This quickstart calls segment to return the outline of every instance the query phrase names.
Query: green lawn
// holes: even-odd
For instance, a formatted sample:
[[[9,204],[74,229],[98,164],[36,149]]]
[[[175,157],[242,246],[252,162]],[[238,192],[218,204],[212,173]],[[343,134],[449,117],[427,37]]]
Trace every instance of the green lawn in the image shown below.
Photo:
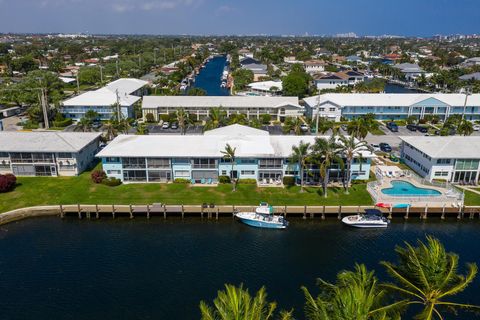
[[[281,188],[258,188],[254,185],[239,185],[236,192],[231,192],[231,185],[220,185],[216,187],[203,187],[180,184],[129,184],[113,187],[92,183],[90,179],[90,173],[87,172],[77,177],[19,177],[16,189],[11,192],[0,194],[0,213],[18,208],[39,205],[70,204],[147,204],[156,203],[179,204],[201,204],[205,202],[219,204],[255,205],[262,201],[267,201],[273,205],[368,205],[373,203],[366,189],[366,184],[355,184],[350,190],[350,195],[345,195],[342,188],[329,188],[329,197],[324,199],[321,188],[306,187],[306,193],[299,193],[299,187]]]
[[[477,194],[473,192],[465,191],[465,205],[479,206],[480,204],[480,194]]]

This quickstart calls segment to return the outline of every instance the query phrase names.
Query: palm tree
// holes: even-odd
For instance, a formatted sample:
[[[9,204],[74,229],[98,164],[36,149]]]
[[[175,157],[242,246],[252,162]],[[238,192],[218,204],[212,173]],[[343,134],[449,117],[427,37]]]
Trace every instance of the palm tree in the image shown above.
[[[287,133],[293,131],[296,135],[300,135],[302,132],[301,126],[303,123],[301,119],[297,117],[295,118],[287,118],[284,124],[284,131]]]
[[[110,121],[105,122],[104,127],[103,125],[105,132],[105,136],[108,141],[112,140],[117,134],[117,129],[116,131],[115,125],[113,121],[109,120]]]
[[[309,143],[305,143],[301,140],[298,146],[293,146],[292,149],[291,161],[298,164],[301,182],[301,187],[300,192],[304,192],[304,172],[307,168],[307,159],[309,158],[310,154],[310,145]]]
[[[470,136],[474,131],[472,122],[471,122],[467,120],[462,120],[459,126],[458,127],[458,133],[462,134],[465,136]]]
[[[319,173],[322,180],[323,194],[326,199],[327,196],[327,188],[329,180],[331,166],[335,163],[339,164],[343,169],[343,161],[340,155],[340,147],[337,143],[335,138],[333,135],[330,139],[320,138],[316,138],[313,146],[312,147],[313,153],[312,151],[313,158],[319,165]]]
[[[229,124],[236,124],[247,125],[248,123],[248,119],[246,115],[242,113],[238,113],[240,114],[234,114],[230,116],[229,120]]]
[[[373,271],[368,271],[365,266],[356,264],[354,271],[343,271],[337,274],[337,278],[336,283],[329,283],[321,279],[316,279],[321,292],[315,299],[306,287],[301,287],[306,299],[305,308],[306,319],[311,320],[358,320],[393,319],[389,316],[396,316],[396,310],[406,303],[402,301],[386,306],[384,304],[385,290],[380,287]]]
[[[363,140],[358,140],[353,136],[345,137],[347,136],[340,136],[339,138],[341,143],[340,144],[341,151],[346,160],[346,176],[345,193],[349,195],[349,187],[351,183],[352,176],[351,175],[351,167],[354,159],[358,158],[360,162],[360,170],[361,172],[363,159],[362,151],[369,150],[369,146],[367,142]]]
[[[206,302],[200,301],[201,320],[234,320],[238,319],[253,320],[266,320],[274,318],[277,305],[275,302],[267,302],[267,295],[265,287],[262,287],[252,298],[247,289],[243,289],[243,284],[236,288],[234,285],[226,284],[225,286],[225,290],[218,291],[217,296],[213,301],[213,306],[209,306]],[[285,312],[280,312],[280,319],[287,320],[292,318],[291,313]]]
[[[347,127],[347,131],[349,135],[352,135],[359,139],[364,140],[368,134],[368,133],[378,129],[378,123],[375,119],[368,115],[361,117],[353,120],[348,123]]]
[[[209,110],[209,113],[208,118],[205,125],[204,130],[209,130],[217,128],[224,124],[226,114],[225,114],[224,110],[220,107],[216,107]]]
[[[230,160],[231,163],[231,167],[230,176],[233,186],[233,192],[236,191],[236,178],[234,178],[233,174],[235,162],[236,155],[235,157],[236,149],[237,148],[233,148],[227,143],[225,147],[225,150],[220,152],[224,155],[224,159]]]
[[[176,116],[176,120],[181,131],[181,134],[184,135],[188,126],[191,122],[191,120],[189,114],[182,108],[180,108],[180,109],[176,111],[175,116]]]
[[[319,133],[324,134],[329,130],[334,128],[334,122],[329,120],[324,117],[320,117],[322,118],[319,118],[318,127],[318,132],[321,132]]]
[[[127,119],[121,119],[118,124],[118,130],[119,130],[123,132],[123,134],[128,134],[129,130],[131,127],[130,121]]]
[[[139,135],[147,135],[149,131],[146,125],[142,123],[140,125],[139,123],[136,129],[136,134]]]
[[[381,263],[395,282],[391,284],[384,284],[383,287],[408,298],[407,305],[414,304],[422,306],[423,310],[416,318],[423,320],[440,319],[444,319],[440,311],[444,309],[454,311],[459,308],[470,309],[480,309],[480,306],[444,301],[445,298],[453,296],[462,291],[472,282],[476,275],[478,269],[476,264],[472,263],[467,263],[467,275],[458,274],[458,264],[459,258],[457,254],[447,252],[439,240],[429,236],[426,242],[418,241],[418,246],[414,247],[407,242],[404,247],[397,246],[396,251],[399,260],[398,264],[383,261]]]
[[[89,119],[85,117],[82,117],[78,122],[76,125],[76,130],[86,132],[88,132],[92,130],[92,121]]]

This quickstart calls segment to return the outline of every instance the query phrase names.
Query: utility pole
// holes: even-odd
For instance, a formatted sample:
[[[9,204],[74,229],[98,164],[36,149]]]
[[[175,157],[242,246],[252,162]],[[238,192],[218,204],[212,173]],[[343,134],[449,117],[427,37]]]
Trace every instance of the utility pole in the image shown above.
[[[119,60],[117,57],[116,62],[116,75],[118,79],[119,77]]]
[[[77,94],[80,94],[79,78],[79,72],[78,70],[76,74],[77,90]]]
[[[101,65],[99,65],[100,71],[101,82],[103,85],[103,66]]]
[[[470,95],[469,88],[467,87],[465,87],[465,97],[463,111],[462,116],[462,120],[465,120],[466,109],[468,97]]]
[[[41,88],[42,96],[42,108],[43,112],[45,129],[49,129],[50,125],[49,127],[48,110],[48,102],[47,93],[45,88]]]
[[[319,128],[319,116],[320,100],[321,96],[320,91],[318,97],[317,101],[317,105],[316,112],[317,110],[316,119],[316,125],[315,134],[318,135],[319,130],[318,126]]]

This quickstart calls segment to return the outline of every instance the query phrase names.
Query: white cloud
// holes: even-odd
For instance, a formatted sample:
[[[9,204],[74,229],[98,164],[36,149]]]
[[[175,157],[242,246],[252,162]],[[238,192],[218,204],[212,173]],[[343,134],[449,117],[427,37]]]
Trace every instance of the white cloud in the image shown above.
[[[110,4],[114,11],[122,13],[123,12],[137,10],[149,11],[154,10],[173,10],[178,8],[182,8],[189,7],[189,8],[198,6],[203,0],[123,0],[121,1],[115,0]]]

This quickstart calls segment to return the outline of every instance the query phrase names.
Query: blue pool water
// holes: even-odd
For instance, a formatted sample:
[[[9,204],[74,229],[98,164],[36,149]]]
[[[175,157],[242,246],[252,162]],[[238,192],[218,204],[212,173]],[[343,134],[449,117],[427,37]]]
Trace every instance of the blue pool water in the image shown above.
[[[438,196],[442,193],[433,189],[424,188],[420,188],[408,182],[404,181],[391,181],[392,187],[390,188],[386,188],[382,189],[382,193],[392,196]]]

